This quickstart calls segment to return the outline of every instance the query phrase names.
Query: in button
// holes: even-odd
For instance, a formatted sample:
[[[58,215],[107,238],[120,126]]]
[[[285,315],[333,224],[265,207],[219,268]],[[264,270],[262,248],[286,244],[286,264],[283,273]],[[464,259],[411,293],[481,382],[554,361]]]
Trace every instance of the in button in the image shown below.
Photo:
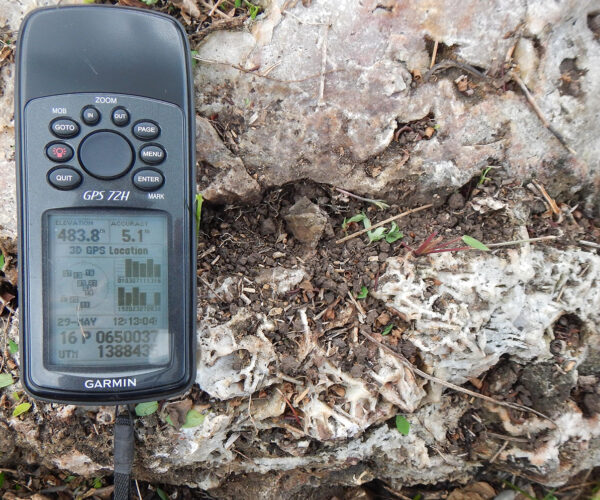
[[[83,121],[88,125],[96,125],[100,120],[100,113],[95,107],[91,106],[86,106],[82,111],[81,116]]]

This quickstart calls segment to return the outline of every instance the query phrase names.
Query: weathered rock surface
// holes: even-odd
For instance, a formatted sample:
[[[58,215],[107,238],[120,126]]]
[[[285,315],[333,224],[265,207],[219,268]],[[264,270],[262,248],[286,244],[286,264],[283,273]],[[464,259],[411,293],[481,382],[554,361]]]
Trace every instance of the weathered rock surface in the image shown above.
[[[205,418],[202,427],[175,430],[158,413],[136,421],[137,452],[136,477],[228,491],[222,498],[236,498],[250,480],[268,499],[291,498],[320,483],[356,485],[381,477],[394,486],[467,480],[503,446],[480,429],[465,445],[474,408],[494,422],[491,431],[513,437],[496,459],[551,486],[561,484],[579,471],[600,465],[599,381],[600,377],[600,256],[590,251],[525,246],[494,254],[467,252],[418,259],[390,257],[373,294],[393,312],[397,342],[412,345],[413,362],[432,375],[458,385],[485,379],[490,394],[502,400],[515,393],[556,422],[461,396],[425,382],[387,351],[364,339],[347,283],[342,294],[331,293],[330,306],[316,315],[305,307],[290,307],[293,294],[327,295],[309,282],[317,279],[300,266],[254,263],[260,270],[250,279],[248,262],[228,262],[228,274],[209,296],[225,303],[229,317],[212,304],[199,311],[197,386],[193,396]],[[266,188],[306,179],[392,199],[435,201],[492,165],[509,178],[539,177],[553,196],[595,204],[600,186],[597,115],[600,110],[599,2],[491,1],[387,1],[315,0],[309,5],[271,1],[264,15],[240,32],[217,31],[201,44],[196,72],[198,176],[204,198],[215,203],[254,202]],[[40,464],[84,475],[109,474],[111,466],[111,410],[35,403],[31,412],[18,419],[0,411],[0,462]],[[511,47],[520,72],[547,117],[578,153],[574,158],[541,123],[516,86],[488,84],[461,69],[450,69],[424,83],[434,41],[440,42],[438,61],[452,55],[495,76]],[[15,237],[14,164],[11,63],[0,68],[0,214],[1,236]],[[262,219],[258,232],[276,237],[281,217],[296,240],[315,246],[326,232],[327,219],[314,202],[301,196],[291,210]],[[505,210],[515,226],[523,225],[525,208],[482,197],[471,202],[478,213]],[[28,3],[4,2],[0,26],[15,32]],[[435,123],[430,137],[402,143],[403,128],[425,119]],[[354,264],[344,255],[327,269],[328,290],[335,290],[335,277]],[[359,361],[351,366],[336,363],[333,353],[340,347],[352,349]],[[264,315],[257,306],[257,291],[264,290],[276,306]],[[401,412],[412,423],[408,437],[394,428],[393,418]],[[454,79],[466,74],[473,93],[462,92]],[[457,192],[448,206],[461,211],[466,198]],[[15,319],[7,335],[16,342],[18,323]],[[233,303],[246,288],[248,296],[241,306]],[[328,322],[320,331],[315,326],[318,314]],[[283,325],[289,335],[274,335],[275,327]],[[562,320],[575,328],[559,333]],[[241,245],[244,235],[227,236]]]
[[[587,18],[599,7],[597,2],[565,2],[550,6],[544,1],[477,2],[471,1],[417,2],[334,2],[319,0],[306,7],[299,3],[271,2],[265,17],[251,26],[253,37],[246,32],[212,33],[200,47],[197,75],[199,113],[216,116],[226,130],[227,144],[265,188],[306,177],[359,192],[398,197],[418,193],[424,194],[462,185],[488,165],[502,166],[509,177],[538,176],[551,187],[552,195],[581,192],[591,205],[597,197],[600,174],[595,117],[600,109],[600,59],[597,36]],[[496,75],[512,45],[518,44],[513,56],[545,115],[578,153],[575,159],[544,126],[515,86],[483,87],[483,81],[457,69],[424,83],[420,77],[429,69],[431,42],[438,41],[461,60]],[[406,124],[431,116],[436,124],[436,133],[428,140],[419,141],[404,151],[394,143],[394,133]],[[460,92],[452,80],[463,73],[475,81],[476,91],[472,96]]]

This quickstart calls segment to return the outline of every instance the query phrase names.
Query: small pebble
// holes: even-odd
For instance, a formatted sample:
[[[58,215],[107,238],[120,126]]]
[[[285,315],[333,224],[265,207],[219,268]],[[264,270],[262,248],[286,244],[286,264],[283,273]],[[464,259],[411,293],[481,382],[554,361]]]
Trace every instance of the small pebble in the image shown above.
[[[457,210],[463,208],[465,205],[465,200],[462,194],[455,192],[449,197],[448,201],[448,205],[450,209]]]

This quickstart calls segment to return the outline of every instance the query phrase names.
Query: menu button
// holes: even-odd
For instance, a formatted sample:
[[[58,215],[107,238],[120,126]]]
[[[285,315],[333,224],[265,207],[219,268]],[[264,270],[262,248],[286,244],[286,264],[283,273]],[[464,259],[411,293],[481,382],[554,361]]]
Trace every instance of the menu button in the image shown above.
[[[140,159],[146,163],[151,164],[159,164],[164,160],[165,156],[165,152],[162,147],[157,145],[152,144],[143,147],[140,151]]]

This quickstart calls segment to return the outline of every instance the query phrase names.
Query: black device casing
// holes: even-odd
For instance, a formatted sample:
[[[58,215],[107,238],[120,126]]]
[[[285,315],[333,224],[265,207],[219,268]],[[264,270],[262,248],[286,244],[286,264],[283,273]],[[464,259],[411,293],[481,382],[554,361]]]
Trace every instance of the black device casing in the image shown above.
[[[22,23],[17,49],[15,99],[16,150],[19,223],[19,279],[21,375],[25,390],[35,398],[56,402],[84,404],[129,403],[163,398],[188,390],[195,377],[195,276],[196,242],[194,212],[195,185],[194,124],[190,53],[185,32],[178,22],[169,16],[146,10],[107,6],[68,6],[35,10]],[[61,208],[86,212],[119,210],[134,213],[157,210],[169,215],[168,265],[169,325],[172,354],[169,366],[152,370],[137,369],[135,387],[117,381],[133,375],[126,372],[115,374],[109,371],[97,373],[49,370],[44,361],[43,345],[48,312],[44,291],[45,268],[52,265],[43,249],[47,238],[42,222],[48,211],[60,212]],[[71,190],[58,190],[47,182],[48,171],[55,166],[45,155],[43,146],[55,138],[49,133],[49,123],[56,113],[53,109],[66,109],[66,115],[78,121],[83,128],[76,138],[63,140],[77,150],[78,142],[93,129],[81,122],[79,113],[84,105],[92,105],[101,111],[103,122],[96,130],[130,130],[136,118],[160,118],[161,140],[167,144],[167,159],[157,169],[165,175],[164,185],[157,191],[163,199],[132,186],[132,172],[144,166],[137,155],[130,171],[124,176],[111,180],[98,179],[86,173],[78,163],[77,155],[69,163],[84,176],[81,185]],[[123,129],[116,128],[110,121],[110,113],[117,103],[135,111],[132,122]],[[117,192],[130,191],[128,199],[84,199],[83,193],[93,191]],[[102,388],[85,388],[85,380],[100,380]]]

